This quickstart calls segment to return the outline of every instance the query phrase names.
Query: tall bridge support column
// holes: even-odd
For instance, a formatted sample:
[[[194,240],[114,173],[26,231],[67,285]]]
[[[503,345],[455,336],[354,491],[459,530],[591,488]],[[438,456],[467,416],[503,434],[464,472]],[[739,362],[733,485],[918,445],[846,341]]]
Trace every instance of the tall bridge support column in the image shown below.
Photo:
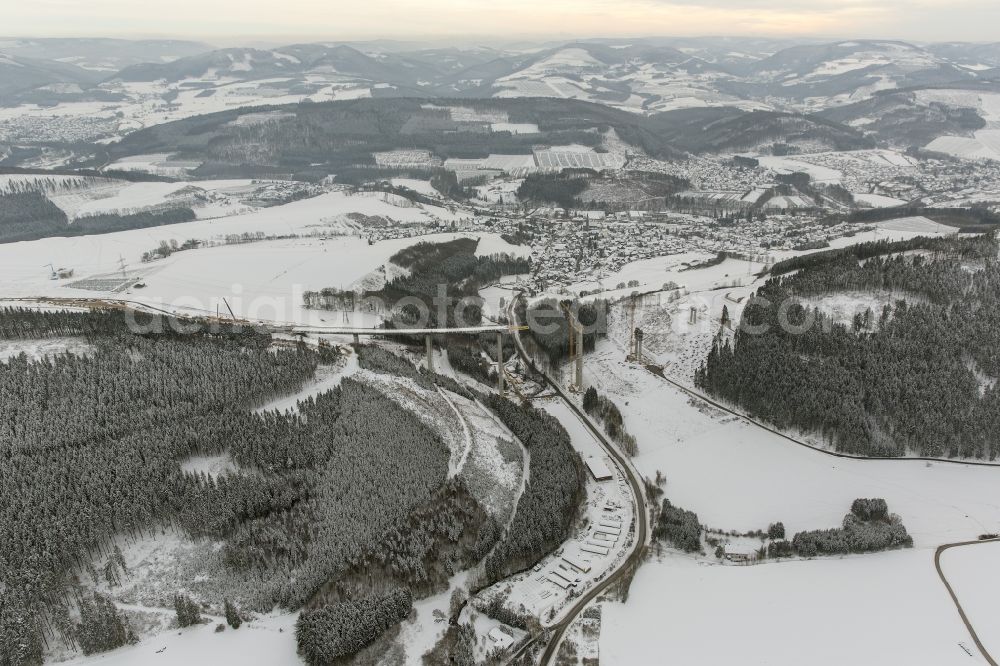
[[[357,333],[353,334],[353,343],[355,347],[359,346],[360,344],[360,337]]]
[[[505,392],[504,377],[503,339],[503,334],[499,331],[497,334],[497,359],[498,389],[500,397],[503,397]]]
[[[434,373],[433,350],[433,344],[431,334],[425,335],[426,353],[426,367],[429,373]]]
[[[578,391],[583,391],[583,358],[584,354],[583,333],[583,329],[582,325],[577,325],[576,330],[576,352],[575,375],[575,384]]]

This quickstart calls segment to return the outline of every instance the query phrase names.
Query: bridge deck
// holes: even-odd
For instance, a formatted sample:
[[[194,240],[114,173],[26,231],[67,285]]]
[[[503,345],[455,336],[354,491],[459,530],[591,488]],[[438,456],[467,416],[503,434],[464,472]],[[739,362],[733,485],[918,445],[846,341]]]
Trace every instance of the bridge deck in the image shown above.
[[[512,328],[506,325],[486,325],[488,326],[448,328],[420,329],[395,329],[373,328],[361,328],[326,326],[293,326],[290,331],[294,334],[305,334],[360,335],[368,336],[375,335],[389,336],[394,335],[427,335],[450,334],[475,334],[489,332],[509,333]]]

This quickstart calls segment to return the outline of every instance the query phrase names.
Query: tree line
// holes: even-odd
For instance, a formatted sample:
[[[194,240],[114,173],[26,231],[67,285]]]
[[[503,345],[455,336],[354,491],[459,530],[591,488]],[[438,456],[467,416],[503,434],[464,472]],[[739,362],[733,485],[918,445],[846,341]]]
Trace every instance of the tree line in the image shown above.
[[[627,431],[624,426],[623,417],[619,408],[613,401],[601,394],[593,387],[588,387],[584,394],[583,401],[583,407],[588,413],[601,421],[607,434],[615,441],[620,444],[623,450],[630,456],[635,456],[638,450],[636,438]]]
[[[502,539],[483,563],[489,581],[497,581],[515,572],[531,566],[557,547],[567,536],[583,496],[584,474],[580,457],[573,448],[568,434],[556,418],[536,408],[518,405],[491,393],[483,401],[525,446],[529,453],[529,471],[524,490],[518,502],[513,519]]]
[[[189,207],[180,207],[125,213],[113,212],[82,216],[70,222],[65,212],[40,191],[25,191],[0,195],[0,243],[7,243],[34,240],[55,236],[78,236],[154,227],[196,220],[195,212]]]

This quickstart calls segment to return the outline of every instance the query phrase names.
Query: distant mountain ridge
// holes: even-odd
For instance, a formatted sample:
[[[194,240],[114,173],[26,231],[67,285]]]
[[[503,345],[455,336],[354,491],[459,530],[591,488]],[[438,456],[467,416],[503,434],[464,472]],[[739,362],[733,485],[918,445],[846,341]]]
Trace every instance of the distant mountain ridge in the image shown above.
[[[0,40],[0,51],[13,59],[45,55],[59,64],[49,73],[37,62],[35,79],[26,71],[0,93],[0,103],[10,104],[9,93],[64,82],[98,85],[102,81],[59,67],[65,64],[103,73],[102,82],[162,82],[165,86],[198,79],[245,81],[288,78],[288,87],[318,81],[354,83],[414,96],[517,97],[543,96],[583,99],[637,112],[651,113],[695,106],[734,106],[748,110],[817,110],[861,101],[880,91],[925,85],[964,84],[992,76],[1000,65],[1000,44],[943,43],[924,46],[889,40],[860,40],[825,43],[745,38],[688,38],[684,39],[580,40],[520,50],[493,48],[415,48],[407,44],[392,44],[303,43],[265,49],[243,47],[214,49],[198,42],[101,40]]]

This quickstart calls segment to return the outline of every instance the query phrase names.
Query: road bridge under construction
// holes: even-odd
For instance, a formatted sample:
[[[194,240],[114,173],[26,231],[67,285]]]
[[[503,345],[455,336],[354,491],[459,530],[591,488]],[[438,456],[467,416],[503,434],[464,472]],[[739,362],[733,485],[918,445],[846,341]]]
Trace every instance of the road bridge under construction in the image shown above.
[[[135,300],[112,298],[59,298],[39,297],[35,298],[19,298],[6,300],[22,302],[29,307],[33,303],[78,308],[127,310],[139,313],[166,315],[172,317],[230,325],[241,325],[279,334],[296,336],[317,335],[335,335],[352,336],[355,344],[360,344],[360,337],[424,337],[426,353],[426,367],[429,372],[434,372],[433,340],[435,336],[496,334],[497,351],[497,383],[502,396],[505,392],[505,371],[503,367],[503,336],[528,328],[501,324],[489,324],[477,326],[441,328],[381,328],[319,325],[301,325],[291,322],[242,319],[234,316],[229,318],[207,315],[187,315]]]

